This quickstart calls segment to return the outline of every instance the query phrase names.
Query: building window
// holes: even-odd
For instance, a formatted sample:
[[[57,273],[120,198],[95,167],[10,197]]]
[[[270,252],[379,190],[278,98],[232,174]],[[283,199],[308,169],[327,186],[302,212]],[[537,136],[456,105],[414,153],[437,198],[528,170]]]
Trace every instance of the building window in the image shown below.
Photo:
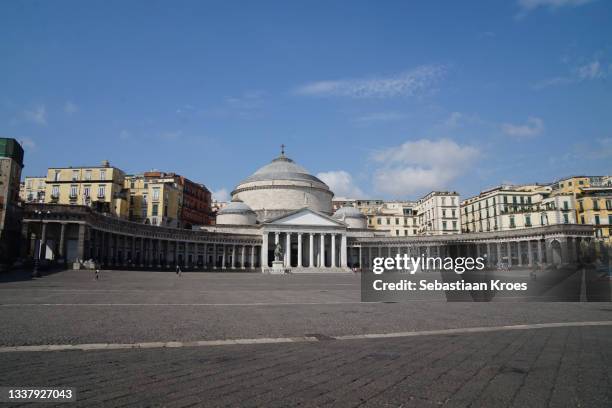
[[[595,215],[594,217],[595,223],[595,225],[600,225],[600,219],[599,215]]]
[[[510,216],[510,228],[514,228],[516,227],[515,223],[515,219],[514,216]]]
[[[54,178],[54,182],[55,180],[56,182],[61,180],[61,171],[59,170],[55,170]]]
[[[564,222],[564,224],[568,224],[569,223],[569,219],[568,214],[563,214]]]
[[[105,198],[105,185],[99,185],[98,188],[98,198]]]
[[[152,216],[156,216],[158,215],[158,211],[159,205],[157,204],[153,204],[152,207]]]
[[[59,198],[59,185],[53,185],[52,188],[51,197],[55,199]]]
[[[397,230],[395,232],[397,237],[398,235],[399,237],[399,230]]]
[[[100,180],[105,180],[106,178],[106,170],[100,170],[99,175],[100,173]]]
[[[599,210],[598,200],[597,199],[593,199],[593,210],[595,211]]]
[[[446,215],[446,210],[442,210],[442,217],[444,217],[445,219]]]
[[[448,222],[444,221],[443,220],[442,225],[443,230],[446,230],[447,228],[447,223]]]
[[[77,170],[73,170],[72,173],[72,181],[78,181],[79,179],[79,171]]]
[[[564,201],[563,203],[563,207],[566,211],[567,210],[569,209],[569,205],[568,201]]]
[[[158,188],[153,188],[152,199],[154,201],[159,201],[160,193],[160,189]]]
[[[77,196],[77,194],[78,186],[73,184],[73,185],[70,186],[70,198],[76,198]]]
[[[580,216],[582,217],[580,218],[581,224],[585,224],[585,220],[584,216]]]
[[[85,173],[85,180],[91,180],[92,176],[92,170],[86,170]]]
[[[390,225],[390,218],[386,218],[386,224],[389,225]]]
[[[530,227],[531,225],[531,220],[530,215],[526,215],[525,218],[525,225],[526,227]]]
[[[89,198],[91,194],[90,189],[91,191],[91,186],[87,185],[84,186],[83,194],[86,199],[88,199]]]
[[[609,215],[608,218],[608,224],[611,225],[612,225],[612,215]]]

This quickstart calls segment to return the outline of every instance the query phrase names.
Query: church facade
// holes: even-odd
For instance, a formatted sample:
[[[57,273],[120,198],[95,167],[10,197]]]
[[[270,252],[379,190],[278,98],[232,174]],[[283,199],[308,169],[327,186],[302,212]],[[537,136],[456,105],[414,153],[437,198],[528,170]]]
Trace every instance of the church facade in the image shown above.
[[[282,272],[347,272],[369,268],[374,257],[404,253],[433,256],[485,256],[489,265],[504,262],[512,266],[532,266],[538,264],[565,264],[579,261],[581,242],[590,242],[594,232],[591,226],[570,224],[499,232],[428,236],[389,237],[367,228],[365,215],[350,205],[332,211],[333,191],[323,182],[282,153],[239,183],[232,192],[232,202],[218,212],[217,224],[196,230],[183,230],[145,225],[99,214],[86,207],[52,204],[26,204],[22,229],[22,258],[33,258],[56,262],[64,262],[79,268],[83,260],[93,259],[106,268],[144,268],[167,269],[179,265],[188,270],[228,270],[239,269],[272,272],[273,261],[282,262]]]

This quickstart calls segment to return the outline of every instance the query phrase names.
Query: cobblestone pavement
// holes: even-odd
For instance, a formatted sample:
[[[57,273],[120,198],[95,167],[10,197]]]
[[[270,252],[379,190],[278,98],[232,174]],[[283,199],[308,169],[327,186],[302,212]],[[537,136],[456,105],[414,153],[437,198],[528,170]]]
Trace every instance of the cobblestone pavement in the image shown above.
[[[185,274],[180,278],[171,273],[147,272],[104,272],[98,283],[87,272],[67,271],[32,280],[4,276],[0,288],[0,346],[48,344],[119,343],[153,341],[179,341],[304,336],[315,336],[319,341],[313,342],[119,350],[26,352],[0,353],[0,386],[68,386],[77,388],[77,406],[442,406],[569,406],[612,406],[612,326],[543,328],[528,330],[504,330],[486,333],[463,333],[375,339],[335,340],[330,336],[556,322],[612,321],[612,304],[600,303],[449,303],[433,298],[401,304],[359,304],[359,277],[348,275],[265,276],[257,274]]]

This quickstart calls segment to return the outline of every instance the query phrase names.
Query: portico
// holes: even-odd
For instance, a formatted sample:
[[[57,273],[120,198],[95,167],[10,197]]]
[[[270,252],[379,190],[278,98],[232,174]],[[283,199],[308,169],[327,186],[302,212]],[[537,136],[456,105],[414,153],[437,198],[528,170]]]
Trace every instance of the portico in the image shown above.
[[[266,268],[270,267],[274,257],[274,249],[277,244],[281,246],[285,268],[294,272],[311,272],[315,270],[339,270],[347,268],[347,260],[345,255],[347,250],[347,230],[345,224],[319,212],[307,208],[303,208],[270,220],[262,224],[263,247],[268,249],[262,255],[262,269],[265,273]]]

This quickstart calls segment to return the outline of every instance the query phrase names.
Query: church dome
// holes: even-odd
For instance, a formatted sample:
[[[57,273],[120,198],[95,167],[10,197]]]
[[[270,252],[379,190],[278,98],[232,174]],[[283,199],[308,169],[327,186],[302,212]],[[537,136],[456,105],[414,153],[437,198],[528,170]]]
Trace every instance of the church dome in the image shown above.
[[[333,218],[337,219],[344,222],[348,228],[355,228],[362,229],[367,228],[367,217],[356,208],[352,206],[343,206],[334,213]]]
[[[287,180],[299,180],[310,181],[322,184],[324,184],[320,179],[310,174],[302,167],[298,165],[291,159],[282,154],[266,165],[260,168],[254,173],[239,184],[241,184],[258,181]]]
[[[217,216],[216,223],[223,225],[252,225],[256,224],[257,217],[255,212],[247,205],[239,199],[235,199],[217,212]]]
[[[286,156],[283,149],[280,155],[245,179],[238,184],[232,194],[233,199],[238,198],[250,207],[257,215],[259,220],[264,220],[276,217],[305,207],[331,216],[333,193],[325,183],[294,162],[293,160]]]

